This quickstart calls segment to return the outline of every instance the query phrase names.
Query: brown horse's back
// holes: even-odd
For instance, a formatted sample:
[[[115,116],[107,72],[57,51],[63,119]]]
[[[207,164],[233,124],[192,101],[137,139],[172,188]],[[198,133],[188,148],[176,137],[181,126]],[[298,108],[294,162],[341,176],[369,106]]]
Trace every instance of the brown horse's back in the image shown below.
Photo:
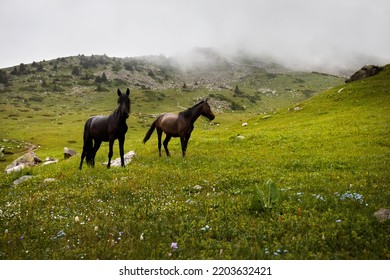
[[[178,137],[181,125],[181,123],[178,115],[176,114],[170,113],[166,113],[159,116],[157,122],[156,126],[165,132],[165,133],[170,135],[173,137]]]

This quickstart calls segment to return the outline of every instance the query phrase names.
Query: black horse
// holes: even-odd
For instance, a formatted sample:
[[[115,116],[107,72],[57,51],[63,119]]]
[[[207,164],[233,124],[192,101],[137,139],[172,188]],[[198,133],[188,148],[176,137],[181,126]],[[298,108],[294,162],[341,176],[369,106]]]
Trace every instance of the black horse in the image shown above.
[[[168,148],[168,143],[172,137],[180,137],[181,143],[182,152],[182,156],[185,157],[188,143],[189,139],[194,128],[194,123],[200,115],[207,117],[209,120],[213,120],[215,116],[212,112],[209,105],[206,100],[200,102],[192,107],[178,114],[166,113],[159,115],[155,121],[154,121],[143,139],[143,143],[146,143],[152,134],[155,128],[157,129],[159,154],[161,157],[161,143],[162,133],[165,131],[166,137],[163,143],[167,155],[169,158],[170,154]]]
[[[95,163],[95,156],[102,142],[109,142],[109,148],[107,168],[110,168],[111,160],[113,153],[113,145],[115,140],[118,139],[120,152],[121,162],[122,168],[124,165],[124,147],[125,137],[128,127],[125,120],[129,117],[130,109],[130,91],[128,87],[125,95],[118,89],[117,93],[119,97],[118,102],[119,106],[110,116],[95,116],[88,119],[84,127],[84,142],[80,165],[79,168],[81,171],[84,158],[86,158],[87,164],[94,167]]]

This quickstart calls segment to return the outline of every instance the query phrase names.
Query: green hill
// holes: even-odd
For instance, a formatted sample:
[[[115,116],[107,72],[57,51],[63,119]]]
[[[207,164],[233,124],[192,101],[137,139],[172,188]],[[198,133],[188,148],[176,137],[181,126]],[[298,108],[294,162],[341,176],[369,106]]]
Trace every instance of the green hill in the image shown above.
[[[136,88],[132,94],[132,115],[128,122],[130,128],[126,137],[125,150],[135,150],[137,156],[127,167],[107,169],[102,165],[78,171],[79,157],[2,176],[0,180],[0,247],[0,258],[5,259],[389,259],[389,222],[379,223],[373,214],[381,208],[389,208],[390,112],[390,67],[386,66],[378,75],[356,82],[340,85],[308,98],[259,109],[256,105],[244,111],[232,113],[230,109],[217,113],[213,124],[199,118],[189,144],[186,159],[181,158],[178,139],[170,141],[172,158],[158,157],[156,136],[144,145],[141,141],[155,113],[170,109],[169,104],[175,103],[185,107],[190,105],[197,96],[215,95],[225,91],[212,92],[202,89],[190,92],[172,88],[162,90]],[[98,94],[81,87],[80,92],[63,90],[62,94],[36,91],[31,100],[21,93],[22,84],[18,84],[19,90],[2,92],[2,115],[6,114],[2,130],[6,138],[32,142],[42,147],[36,151],[39,156],[61,156],[63,146],[70,145],[80,151],[82,126],[87,116],[96,112],[104,113],[115,106],[115,84],[108,85],[109,93]],[[265,182],[273,179],[279,192],[279,200],[270,207],[253,210],[254,188],[262,189]],[[264,75],[272,77],[276,87],[286,80],[304,80],[306,73],[299,78],[290,74],[271,75],[259,69],[244,82],[238,84],[239,90],[255,97],[253,90],[260,87],[261,80],[253,77]],[[108,145],[102,145],[97,155],[97,162],[106,161]],[[14,187],[12,181],[27,173],[33,178]],[[252,103],[251,98],[241,97],[243,105]],[[177,243],[178,248],[171,249],[171,243]],[[118,149],[115,145],[114,156],[118,155]]]
[[[252,61],[244,57],[229,60],[208,49],[199,49],[197,55],[198,61],[184,68],[183,62],[160,56],[153,56],[133,58],[112,58],[105,56],[86,56],[82,55],[20,65],[1,70],[0,91],[0,117],[2,121],[2,129],[0,135],[0,145],[15,155],[6,157],[6,161],[0,161],[0,168],[3,168],[32,145],[41,146],[37,153],[44,157],[61,157],[63,146],[71,146],[80,152],[82,145],[82,131],[85,120],[91,115],[108,114],[114,109],[116,100],[115,93],[118,88],[130,87],[132,94],[132,109],[133,115],[129,122],[133,130],[144,129],[152,119],[153,115],[168,111],[180,111],[193,105],[197,99],[208,96],[215,111],[221,113],[248,113],[272,112],[281,107],[288,106],[314,95],[323,90],[343,82],[342,78],[324,74],[287,71],[280,66]]]

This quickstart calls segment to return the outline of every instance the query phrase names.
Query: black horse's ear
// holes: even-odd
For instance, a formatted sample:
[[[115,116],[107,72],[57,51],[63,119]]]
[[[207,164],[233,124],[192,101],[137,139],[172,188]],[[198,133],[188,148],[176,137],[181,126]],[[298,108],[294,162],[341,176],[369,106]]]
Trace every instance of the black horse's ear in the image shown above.
[[[122,95],[121,94],[121,92],[119,88],[117,91],[118,96]]]
[[[128,87],[126,93],[129,97],[130,94],[130,91]]]

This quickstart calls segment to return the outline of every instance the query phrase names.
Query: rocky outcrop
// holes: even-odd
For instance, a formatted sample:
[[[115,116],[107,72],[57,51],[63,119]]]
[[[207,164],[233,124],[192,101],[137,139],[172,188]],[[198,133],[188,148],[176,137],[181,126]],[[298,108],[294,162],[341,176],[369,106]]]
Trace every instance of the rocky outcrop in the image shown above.
[[[365,66],[361,69],[353,74],[350,78],[345,81],[347,83],[360,80],[368,77],[373,76],[379,73],[383,68],[378,66],[370,65],[366,65],[368,66]]]

